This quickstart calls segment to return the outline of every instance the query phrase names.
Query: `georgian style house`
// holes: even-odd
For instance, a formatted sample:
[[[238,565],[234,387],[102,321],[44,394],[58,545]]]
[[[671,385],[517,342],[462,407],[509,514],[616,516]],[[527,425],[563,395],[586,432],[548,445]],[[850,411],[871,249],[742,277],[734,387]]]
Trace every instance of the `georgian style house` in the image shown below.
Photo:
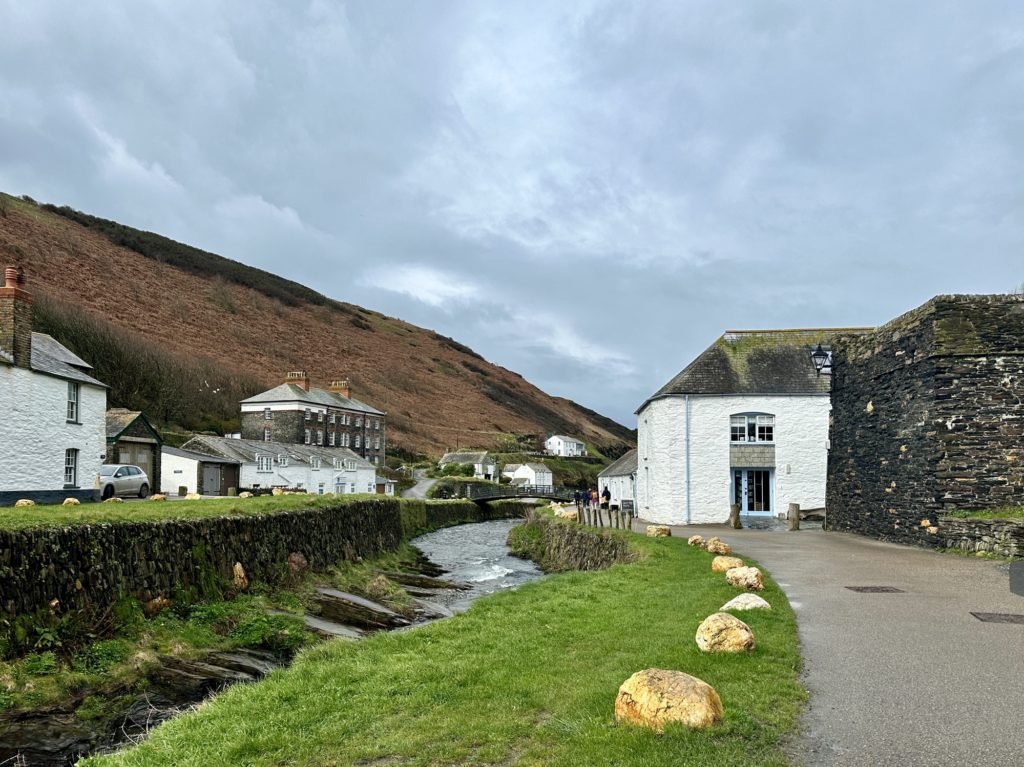
[[[584,441],[565,435],[553,435],[545,441],[545,449],[548,454],[564,457],[581,457],[588,455]]]
[[[799,330],[728,331],[639,408],[636,481],[637,515],[651,522],[673,524],[727,522],[731,503],[739,504],[742,514],[783,515],[792,501],[805,509],[824,507],[828,442],[830,370],[817,371],[811,356],[820,344],[828,353],[830,338],[841,332],[858,333],[864,329],[813,329]]]
[[[0,288],[0,411],[5,415],[0,421],[0,454],[4,455],[0,479],[0,504],[11,504],[22,498],[43,502],[60,502],[69,496],[84,500],[98,498],[98,475],[105,451],[106,386],[90,375],[91,366],[48,335],[32,332],[32,296],[24,287],[24,276],[20,270],[8,266],[4,275],[4,286]]]
[[[383,466],[386,448],[385,413],[354,398],[348,381],[334,381],[327,389],[311,388],[308,373],[299,371],[287,373],[285,383],[241,402],[241,437],[246,440],[326,447],[347,448],[374,465]]]

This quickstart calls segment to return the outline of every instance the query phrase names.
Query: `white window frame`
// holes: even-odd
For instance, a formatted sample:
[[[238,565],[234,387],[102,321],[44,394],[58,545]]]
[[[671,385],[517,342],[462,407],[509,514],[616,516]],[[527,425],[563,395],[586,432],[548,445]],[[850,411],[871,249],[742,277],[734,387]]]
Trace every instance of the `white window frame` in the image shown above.
[[[273,473],[273,457],[269,455],[257,455],[256,460],[257,464],[256,473]]]
[[[310,466],[311,470],[315,471],[319,471],[321,467],[321,462],[319,456],[310,456]]]
[[[356,434],[354,440],[354,447],[356,448],[360,448],[361,446],[361,436],[358,434]]]
[[[730,443],[738,445],[747,444],[775,444],[775,436],[776,420],[774,414],[762,413],[740,413],[730,415],[729,428],[729,435]],[[770,428],[771,438],[763,438],[763,433]]]
[[[323,423],[324,421],[324,411],[318,409],[317,414],[317,419],[318,423]]]
[[[332,447],[336,446],[335,445],[335,433],[333,432],[329,432],[328,436],[329,444]]]
[[[323,432],[321,429],[317,429],[316,434],[316,445],[323,445]]]
[[[70,448],[65,450],[64,477],[64,485],[69,488],[74,487],[78,487],[78,460],[79,450],[74,448]]]
[[[304,429],[304,444],[311,445],[312,434],[311,429]]]
[[[310,408],[306,408],[304,412],[304,420],[307,421],[311,421],[312,419],[312,415],[311,410]]]
[[[272,441],[272,429],[269,427],[264,427],[264,434],[263,441],[268,442]]]
[[[69,381],[67,384],[67,422],[72,423],[79,423],[79,409],[80,385],[76,382]]]
[[[284,454],[279,454],[277,458],[279,466],[283,468],[288,466],[288,456]]]
[[[273,417],[271,408],[268,407],[263,409],[264,420],[270,421]]]

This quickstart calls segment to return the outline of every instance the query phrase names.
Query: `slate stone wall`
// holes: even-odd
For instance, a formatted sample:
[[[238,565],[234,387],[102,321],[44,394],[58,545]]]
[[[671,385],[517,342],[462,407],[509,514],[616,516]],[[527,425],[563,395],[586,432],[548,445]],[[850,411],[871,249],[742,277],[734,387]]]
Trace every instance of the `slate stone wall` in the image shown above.
[[[987,509],[1024,504],[1024,298],[1017,296],[941,296],[869,334],[841,337],[834,342],[827,500],[829,529],[847,530],[879,538],[939,547],[944,545],[937,523],[942,513],[960,509]]]
[[[1024,557],[1024,520],[1013,520],[965,519],[945,517],[938,521],[938,531],[939,545],[968,552],[988,552],[1007,557]]]
[[[368,557],[397,548],[404,538],[446,525],[522,514],[521,507],[484,508],[467,501],[429,503],[381,498],[301,511],[152,522],[99,524],[0,531],[0,619],[44,609],[56,598],[62,611],[85,608],[102,611],[126,595],[146,600],[159,596],[171,598],[181,594],[210,597],[230,581],[234,564],[240,562],[250,580],[274,584],[286,575],[288,554],[300,551],[315,571],[341,561]]]

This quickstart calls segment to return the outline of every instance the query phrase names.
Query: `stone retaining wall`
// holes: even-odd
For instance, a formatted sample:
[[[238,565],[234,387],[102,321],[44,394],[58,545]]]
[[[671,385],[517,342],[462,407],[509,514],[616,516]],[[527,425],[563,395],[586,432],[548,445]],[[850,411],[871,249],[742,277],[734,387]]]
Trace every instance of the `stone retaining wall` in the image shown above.
[[[46,609],[53,599],[59,600],[61,611],[86,608],[101,612],[126,595],[146,600],[159,596],[212,596],[231,580],[233,564],[240,562],[250,580],[274,584],[286,576],[288,555],[300,551],[314,570],[324,569],[340,561],[368,557],[397,548],[404,539],[443,526],[516,515],[522,507],[482,507],[466,501],[432,503],[383,498],[345,503],[332,507],[264,514],[132,523],[114,523],[32,528],[10,531],[0,529],[0,618],[9,618]]]
[[[952,517],[941,517],[938,523],[938,538],[944,548],[954,548],[969,552],[989,552],[1008,557],[1024,557],[1024,520],[1000,519],[964,519]]]
[[[600,532],[569,522],[561,522],[542,512],[530,512],[525,524],[513,530],[509,538],[509,543],[515,555],[537,562],[546,572],[583,571],[606,569],[614,564],[628,562],[633,558],[626,540],[623,536]]]

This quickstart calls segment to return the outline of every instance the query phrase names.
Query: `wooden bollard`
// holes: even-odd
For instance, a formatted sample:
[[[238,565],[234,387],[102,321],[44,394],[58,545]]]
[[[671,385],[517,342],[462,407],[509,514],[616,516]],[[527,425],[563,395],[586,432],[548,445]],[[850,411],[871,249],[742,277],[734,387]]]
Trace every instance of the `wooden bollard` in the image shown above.
[[[730,505],[730,526],[734,529],[742,529],[742,524],[740,518],[740,507],[737,503]]]
[[[788,531],[798,531],[800,528],[800,505],[797,503],[790,503],[788,509],[787,517],[788,521]]]

